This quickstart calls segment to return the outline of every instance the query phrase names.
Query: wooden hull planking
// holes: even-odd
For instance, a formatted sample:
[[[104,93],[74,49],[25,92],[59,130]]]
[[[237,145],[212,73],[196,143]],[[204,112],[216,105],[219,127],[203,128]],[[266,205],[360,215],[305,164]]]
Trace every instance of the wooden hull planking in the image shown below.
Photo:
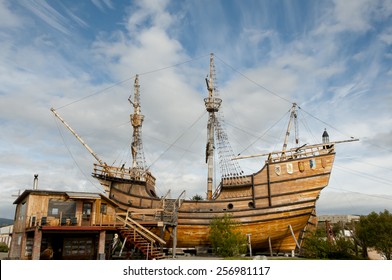
[[[229,214],[240,225],[239,230],[246,234],[251,233],[252,247],[256,249],[268,249],[270,241],[273,250],[290,251],[296,249],[296,242],[292,235],[294,234],[297,240],[314,212],[316,203],[322,189],[328,185],[335,155],[332,148],[316,155],[287,159],[280,161],[269,160],[259,172],[236,180],[224,180],[219,193],[215,199],[198,201],[188,200],[183,200],[178,210],[177,231],[177,247],[193,248],[199,246],[208,246],[208,240],[209,224],[213,218]],[[116,182],[109,179],[98,178],[103,185],[110,185],[110,198],[117,202],[124,211],[130,208],[134,209],[136,213],[143,209],[162,209],[162,200],[154,195],[152,187],[143,182]],[[139,219],[155,219],[154,212],[141,215]],[[170,244],[172,238],[166,229],[164,239]]]

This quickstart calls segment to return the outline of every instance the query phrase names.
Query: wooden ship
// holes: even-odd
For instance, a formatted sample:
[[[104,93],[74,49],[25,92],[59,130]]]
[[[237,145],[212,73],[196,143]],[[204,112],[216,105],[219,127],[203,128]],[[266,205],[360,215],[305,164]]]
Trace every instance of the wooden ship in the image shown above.
[[[314,225],[316,202],[321,192],[328,184],[335,157],[335,144],[357,140],[353,139],[341,141],[331,142],[325,130],[320,143],[311,145],[307,144],[293,148],[288,148],[288,139],[292,126],[296,124],[297,112],[296,104],[292,105],[286,136],[281,150],[253,156],[266,157],[264,164],[258,172],[246,175],[242,172],[237,161],[239,157],[234,157],[219,118],[219,111],[222,100],[216,96],[214,84],[215,76],[214,56],[210,56],[210,72],[206,79],[208,95],[204,100],[208,114],[206,155],[207,173],[207,199],[196,200],[186,199],[183,191],[177,199],[168,198],[168,194],[159,198],[155,191],[156,179],[146,167],[142,143],[142,125],[144,117],[141,113],[138,75],[136,77],[134,87],[134,99],[128,98],[134,109],[129,119],[133,128],[132,147],[132,166],[109,166],[98,157],[93,151],[64,121],[53,108],[52,111],[80,141],[96,159],[92,176],[99,180],[109,198],[120,205],[120,209],[130,215],[134,221],[146,225],[166,242],[166,247],[181,248],[209,248],[209,227],[213,218],[229,214],[239,226],[239,230],[245,235],[251,236],[251,245],[254,251],[289,252],[300,248],[303,236],[309,226]],[[213,192],[214,156],[216,147],[218,150],[222,176],[218,186]]]

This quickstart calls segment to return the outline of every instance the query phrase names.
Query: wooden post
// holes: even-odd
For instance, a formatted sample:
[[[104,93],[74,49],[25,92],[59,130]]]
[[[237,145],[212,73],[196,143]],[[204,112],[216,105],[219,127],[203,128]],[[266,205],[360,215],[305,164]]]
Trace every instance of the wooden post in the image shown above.
[[[247,234],[246,233],[248,246],[250,257],[252,257],[252,253],[251,238],[251,234]]]
[[[254,178],[254,174],[253,173],[251,177],[252,189],[252,197],[253,207],[256,208],[255,192]]]
[[[270,236],[269,235],[268,239],[270,254],[270,256],[273,256],[273,254],[271,240]]]
[[[172,231],[173,237],[172,235],[173,239],[173,246],[172,250],[173,250],[172,254],[173,260],[176,256],[176,252],[177,240],[177,225],[174,225],[173,228],[173,233]]]
[[[293,238],[295,242],[297,247],[299,248],[297,249],[300,249],[300,245],[299,245],[294,233],[292,227],[290,223],[288,226],[291,232]]]
[[[270,164],[271,163],[267,162],[267,180],[268,196],[268,200],[270,208],[272,206],[271,193],[270,175]]]
[[[164,235],[166,226],[165,224],[161,227],[160,232],[160,238],[163,239],[164,237]],[[160,243],[160,252],[163,253],[163,245],[164,244]]]
[[[32,252],[32,260],[38,260],[40,259],[40,255],[42,239],[42,231],[38,228],[40,227],[36,227],[35,230],[34,234],[34,238]]]
[[[105,258],[105,245],[106,231],[100,231],[99,236],[98,246],[98,250],[97,259],[100,260],[104,260]]]
[[[124,247],[127,241],[127,237],[125,237],[120,251],[119,253],[119,257],[121,257]]]

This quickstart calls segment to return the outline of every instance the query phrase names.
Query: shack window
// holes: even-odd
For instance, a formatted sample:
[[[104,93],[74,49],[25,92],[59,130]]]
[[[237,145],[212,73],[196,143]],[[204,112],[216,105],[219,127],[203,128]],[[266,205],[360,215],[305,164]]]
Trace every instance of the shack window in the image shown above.
[[[107,213],[107,204],[103,203],[102,203],[100,207],[100,213],[105,214]]]
[[[92,208],[92,203],[90,202],[83,202],[83,208],[82,212],[83,216],[83,219],[88,220],[89,220],[91,214]]]
[[[76,201],[65,201],[54,199],[49,199],[48,212],[48,216],[57,217],[57,219],[60,215],[61,213],[62,217],[74,217],[76,212]]]

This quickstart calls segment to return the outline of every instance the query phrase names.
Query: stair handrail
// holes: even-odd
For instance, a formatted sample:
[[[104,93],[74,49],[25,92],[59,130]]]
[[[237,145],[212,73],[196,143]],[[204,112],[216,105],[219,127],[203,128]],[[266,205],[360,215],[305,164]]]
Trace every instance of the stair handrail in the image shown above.
[[[170,194],[171,193],[171,189],[169,189],[165,195],[161,198],[161,204],[162,208],[165,208],[165,202],[167,198]]]
[[[182,203],[185,198],[180,199],[182,198],[180,197],[185,197],[185,195],[186,191],[184,190],[178,197],[175,202],[175,206],[179,205],[178,206],[178,207],[177,209],[181,207]]]
[[[145,238],[151,242],[154,243],[157,241],[162,244],[166,244],[166,241],[165,241],[141,225],[137,222],[135,220],[131,219],[129,215],[130,209],[128,209],[126,215],[125,219],[121,218],[119,212],[116,216],[116,218],[122,222],[136,231]]]
[[[123,224],[124,222],[124,226],[127,226],[135,231],[139,234],[146,239],[151,242],[155,242],[155,240],[151,237],[146,234],[130,223],[126,221],[128,220],[122,218],[118,216],[117,215],[117,219],[121,221]]]

